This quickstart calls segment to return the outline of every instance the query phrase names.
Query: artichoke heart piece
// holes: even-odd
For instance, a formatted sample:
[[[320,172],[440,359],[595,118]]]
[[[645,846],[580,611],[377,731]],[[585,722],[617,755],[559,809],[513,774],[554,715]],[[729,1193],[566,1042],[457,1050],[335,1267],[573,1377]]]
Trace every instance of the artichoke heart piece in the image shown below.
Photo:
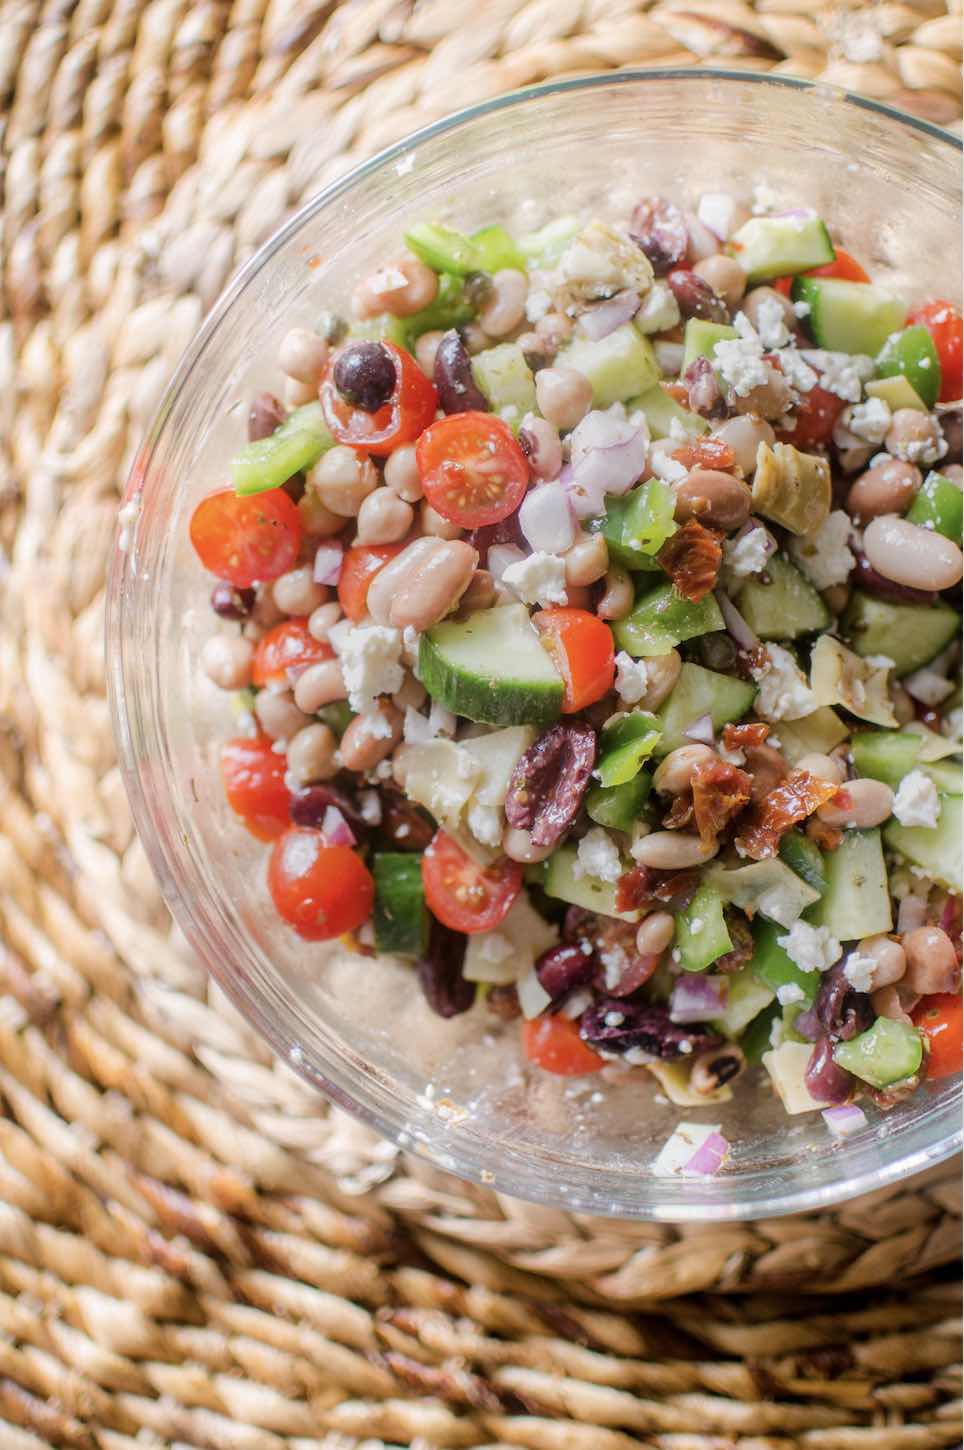
[[[559,280],[554,299],[557,305],[584,305],[613,295],[627,287],[642,296],[650,291],[654,275],[649,260],[633,242],[602,222],[592,221],[574,237],[560,258],[557,275]]]
[[[779,524],[798,535],[811,534],[823,524],[829,514],[831,505],[831,473],[829,461],[820,455],[803,453],[789,444],[775,443],[772,447],[762,442],[758,448],[752,495],[754,512]]]
[[[861,719],[884,726],[896,727],[898,723],[894,713],[888,685],[889,667],[857,655],[832,636],[824,634],[817,642],[811,655],[811,688],[820,706],[841,705]]]

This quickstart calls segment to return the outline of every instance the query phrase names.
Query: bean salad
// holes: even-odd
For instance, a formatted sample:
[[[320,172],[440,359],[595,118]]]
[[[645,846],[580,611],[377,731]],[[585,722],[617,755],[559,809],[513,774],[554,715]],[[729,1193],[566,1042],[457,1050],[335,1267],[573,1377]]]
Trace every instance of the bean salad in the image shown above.
[[[200,565],[215,578],[201,667],[235,713],[220,764],[228,806],[265,848],[268,891],[281,920],[307,943],[340,939],[364,963],[375,952],[411,963],[411,985],[442,1018],[470,1012],[517,1039],[530,1070],[567,1076],[630,1073],[683,1108],[713,1108],[747,1075],[792,1114],[823,1111],[828,1131],[844,1139],[930,1081],[961,1071],[961,845],[962,315],[951,300],[905,297],[865,271],[810,208],[774,211],[761,184],[750,201],[721,191],[686,200],[646,196],[624,217],[559,216],[524,236],[496,222],[470,234],[433,221],[416,224],[342,305],[282,338],[277,392],[255,396],[228,483],[197,504],[189,532]],[[711,1123],[683,1121],[653,1165],[657,1173],[723,1172],[730,1147]]]

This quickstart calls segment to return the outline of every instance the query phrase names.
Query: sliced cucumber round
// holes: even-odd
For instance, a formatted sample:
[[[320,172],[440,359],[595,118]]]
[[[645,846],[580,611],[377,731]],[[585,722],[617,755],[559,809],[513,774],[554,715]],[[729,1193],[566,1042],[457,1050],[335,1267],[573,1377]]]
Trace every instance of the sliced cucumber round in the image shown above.
[[[501,725],[531,724],[544,727],[560,716],[564,683],[543,646],[523,604],[479,611],[464,621],[442,622],[420,638],[418,674],[428,693],[455,713],[477,722]]]

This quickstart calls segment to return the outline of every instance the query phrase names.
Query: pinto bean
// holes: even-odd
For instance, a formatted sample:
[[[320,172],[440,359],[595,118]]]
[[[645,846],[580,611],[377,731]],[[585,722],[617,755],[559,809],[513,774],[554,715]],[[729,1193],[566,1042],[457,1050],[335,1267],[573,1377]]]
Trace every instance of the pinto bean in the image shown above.
[[[862,526],[875,518],[888,514],[904,514],[923,482],[920,470],[907,461],[895,458],[875,465],[857,478],[850,488],[847,498],[847,511]]]
[[[907,965],[905,980],[908,987],[922,995],[957,991],[960,981],[960,968],[951,937],[938,926],[925,925],[905,935],[903,942]]]
[[[728,533],[741,527],[749,517],[751,506],[751,493],[746,484],[732,474],[708,468],[695,468],[676,488],[675,518],[681,522],[694,518],[700,522]]]
[[[376,622],[403,629],[410,626],[421,632],[431,627],[455,606],[468,586],[478,563],[478,552],[464,541],[422,537],[412,541],[405,549],[378,572],[370,585],[367,598],[369,612]]]
[[[348,770],[360,772],[370,770],[392,753],[402,738],[403,715],[390,701],[379,699],[372,712],[355,716],[350,722],[341,739],[340,753],[343,766]]]

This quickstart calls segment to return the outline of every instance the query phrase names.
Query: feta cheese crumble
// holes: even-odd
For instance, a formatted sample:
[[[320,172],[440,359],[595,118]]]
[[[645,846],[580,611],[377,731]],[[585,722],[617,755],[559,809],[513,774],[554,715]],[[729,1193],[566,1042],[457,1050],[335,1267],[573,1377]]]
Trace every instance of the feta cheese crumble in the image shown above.
[[[555,604],[564,606],[567,602],[567,594],[565,586],[565,564],[562,557],[541,551],[536,552],[508,566],[502,574],[502,583],[513,590],[522,602],[531,605],[536,604],[545,607]]]
[[[714,348],[714,362],[721,376],[739,397],[745,397],[758,387],[768,383],[771,371],[763,358],[762,347],[758,338],[751,336],[742,336],[735,339],[725,339],[717,342]]]
[[[809,393],[817,383],[817,373],[809,365],[795,347],[786,347],[779,352],[778,357],[782,373],[790,385],[799,393]]]
[[[876,445],[882,443],[889,429],[892,415],[889,405],[882,398],[872,397],[853,406],[850,412],[847,426],[851,433],[871,444]]]
[[[799,985],[795,983],[786,983],[777,988],[777,1000],[781,1006],[791,1005],[805,1000],[805,994]]]
[[[852,987],[858,992],[869,993],[873,988],[874,974],[877,964],[874,956],[862,954],[857,950],[853,950],[844,964],[843,974]]]
[[[740,225],[740,208],[735,198],[729,193],[704,193],[698,203],[697,216],[700,222],[723,241],[729,240]]]
[[[615,658],[616,671],[615,688],[621,699],[628,704],[635,704],[642,698],[647,689],[648,675],[646,661],[633,659],[626,651],[620,651]]]
[[[783,348],[790,342],[790,332],[786,325],[784,308],[778,297],[764,296],[758,303],[756,312],[757,318],[756,329],[761,342],[765,348],[772,350]]]
[[[817,700],[790,652],[782,646],[771,643],[765,645],[766,664],[751,667],[752,677],[759,687],[755,703],[756,713],[769,722],[798,719],[812,713],[817,707]]]
[[[830,969],[841,955],[841,945],[826,926],[814,927],[798,918],[792,925],[786,935],[777,938],[777,943],[800,970],[806,972],[824,972]]]
[[[644,298],[641,306],[634,319],[634,325],[642,332],[649,334],[667,331],[677,326],[681,319],[679,307],[674,294],[666,282],[658,279]]]
[[[734,579],[741,579],[761,573],[765,568],[770,552],[770,537],[767,530],[760,525],[739,536],[725,540],[723,546],[723,563],[730,576]]]
[[[894,799],[893,814],[902,826],[934,828],[939,824],[940,803],[936,785],[922,770],[914,769],[901,780]]]
[[[818,371],[820,387],[849,402],[858,403],[862,397],[863,383],[875,375],[876,367],[873,359],[866,355],[816,349],[810,349],[802,352],[803,359]]]
[[[840,509],[831,512],[817,530],[811,534],[792,538],[789,549],[792,557],[818,590],[845,583],[855,563],[855,558],[848,545],[852,530],[851,520],[846,512]]]
[[[330,632],[329,639],[340,658],[349,705],[356,713],[364,713],[370,710],[378,696],[396,693],[404,682],[404,669],[401,663],[402,634],[398,629],[377,625],[361,625],[336,634],[336,629]]]
[[[777,209],[781,203],[780,195],[767,183],[762,181],[754,184],[753,189],[753,201],[752,210],[754,215],[765,215]]]
[[[613,840],[602,827],[595,827],[580,840],[577,850],[577,859],[573,868],[573,874],[578,878],[589,876],[599,880],[613,882],[617,881],[622,873],[622,868],[619,852]]]

